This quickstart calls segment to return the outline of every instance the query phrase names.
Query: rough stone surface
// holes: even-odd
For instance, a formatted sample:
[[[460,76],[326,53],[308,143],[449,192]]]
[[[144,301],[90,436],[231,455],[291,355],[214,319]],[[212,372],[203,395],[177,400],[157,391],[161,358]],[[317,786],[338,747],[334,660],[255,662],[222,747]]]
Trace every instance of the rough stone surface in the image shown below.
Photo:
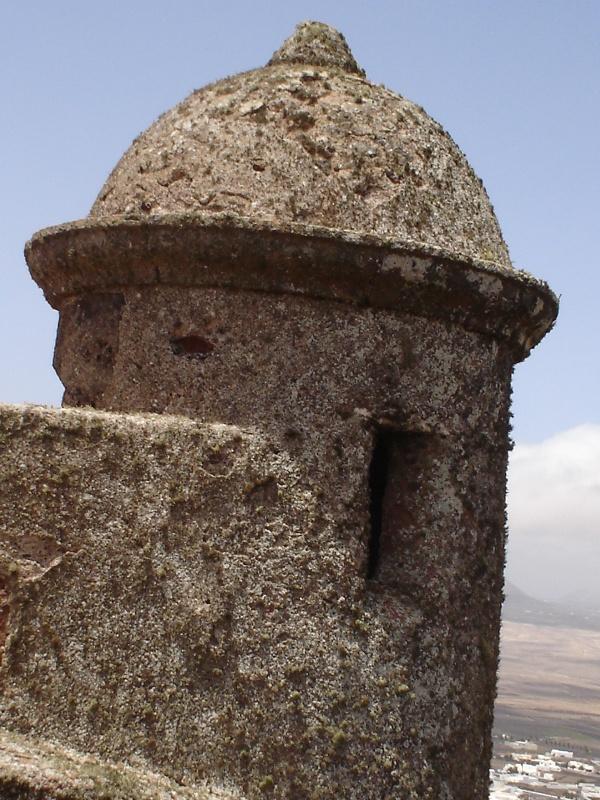
[[[299,24],[294,32],[274,54],[269,62],[268,66],[281,63],[291,63],[332,67],[364,77],[364,71],[356,62],[343,35],[329,25],[314,21]]]
[[[342,231],[362,232],[387,238],[443,248],[458,258],[470,258],[510,268],[510,259],[487,194],[456,144],[419,106],[362,77],[342,37],[323,26],[302,27],[274,56],[270,66],[228,78],[195,92],[176,107],[162,116],[131,145],[102,189],[91,212],[92,219],[105,216],[148,217],[172,213],[212,214],[227,211],[252,220],[315,225]]]
[[[495,425],[504,436],[505,395],[512,365],[505,348],[492,339],[465,331],[459,326],[388,312],[309,299],[217,289],[193,291],[171,287],[137,287],[105,294],[95,307],[76,298],[64,309],[57,340],[59,375],[66,389],[66,403],[122,411],[136,410],[187,415],[206,421],[255,426],[284,435],[288,428],[304,432],[318,447],[336,432],[345,439],[344,419],[353,408],[362,408],[372,420],[384,418],[401,430],[432,430],[471,433],[486,437]],[[120,321],[109,329],[101,325],[105,307],[119,309]],[[106,352],[111,352],[111,367],[106,367]]]
[[[148,768],[180,781],[204,778],[252,797],[323,798],[438,797],[486,797],[504,545],[504,489],[510,360],[496,342],[456,327],[336,304],[211,291],[191,295],[173,289],[126,296],[112,381],[98,397],[67,397],[104,406],[161,410],[238,424],[239,428],[172,417],[116,416],[99,412],[4,409],[2,416],[4,577],[9,609],[3,666],[5,726],[111,759],[143,758]],[[377,431],[389,431],[389,491],[382,497],[381,562],[369,579],[370,472]],[[174,331],[168,309],[177,309],[178,325]]]

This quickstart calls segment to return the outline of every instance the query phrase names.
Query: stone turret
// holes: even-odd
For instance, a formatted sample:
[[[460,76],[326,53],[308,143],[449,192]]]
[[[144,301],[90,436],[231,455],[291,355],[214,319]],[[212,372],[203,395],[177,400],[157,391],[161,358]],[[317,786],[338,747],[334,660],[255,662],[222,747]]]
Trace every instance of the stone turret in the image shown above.
[[[65,797],[74,798],[92,760],[100,780],[132,781],[131,796],[218,797],[463,799],[486,798],[505,544],[504,503],[511,371],[554,323],[557,301],[547,286],[514,268],[484,188],[451,138],[418,106],[367,80],[341,35],[324,24],[304,23],[265,66],[206,86],[161,117],[131,145],[107,181],[87,219],[39,232],[26,247],[30,271],[60,315],[54,366],[65,386],[64,411],[4,408],[1,415],[7,491],[0,507],[5,641],[3,664],[5,752],[0,778],[25,793],[57,776]]]

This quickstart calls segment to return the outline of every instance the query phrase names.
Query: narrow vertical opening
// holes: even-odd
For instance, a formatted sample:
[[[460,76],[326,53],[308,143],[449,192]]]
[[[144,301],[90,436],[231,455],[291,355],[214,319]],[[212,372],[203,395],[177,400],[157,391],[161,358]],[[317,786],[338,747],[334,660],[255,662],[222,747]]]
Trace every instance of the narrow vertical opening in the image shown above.
[[[373,579],[377,577],[379,566],[383,524],[384,518],[384,500],[389,476],[392,433],[379,430],[375,437],[373,452],[369,472],[369,498],[370,532],[368,546],[367,579]]]
[[[435,454],[435,439],[428,433],[400,430],[382,426],[375,433],[368,475],[369,498],[368,505],[370,527],[366,557],[366,578],[388,588],[395,587],[406,591],[412,580],[411,574],[415,572],[415,563],[422,559],[420,552],[424,535],[439,512],[431,506],[435,494],[432,482],[433,458]]]

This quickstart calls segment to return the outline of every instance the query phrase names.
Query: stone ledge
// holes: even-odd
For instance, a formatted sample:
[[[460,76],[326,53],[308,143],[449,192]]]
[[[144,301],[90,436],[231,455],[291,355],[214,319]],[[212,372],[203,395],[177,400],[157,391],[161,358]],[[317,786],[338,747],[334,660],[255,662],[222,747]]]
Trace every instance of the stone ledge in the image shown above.
[[[156,773],[98,759],[51,743],[34,741],[20,735],[0,729],[0,796],[5,800],[108,800],[233,800],[234,795],[217,789],[182,786]]]
[[[505,341],[513,348],[515,360],[522,360],[552,326],[558,312],[558,300],[547,285],[524,272],[499,267],[492,262],[460,260],[442,250],[412,242],[401,242],[294,223],[277,229],[266,222],[253,222],[232,214],[201,215],[166,215],[145,220],[116,218],[78,221],[38,232],[27,245],[25,253],[33,277],[52,306],[59,309],[66,298],[83,293],[105,291],[118,286],[145,286],[228,287],[240,290],[301,295],[338,302],[398,310],[420,316],[447,320]]]

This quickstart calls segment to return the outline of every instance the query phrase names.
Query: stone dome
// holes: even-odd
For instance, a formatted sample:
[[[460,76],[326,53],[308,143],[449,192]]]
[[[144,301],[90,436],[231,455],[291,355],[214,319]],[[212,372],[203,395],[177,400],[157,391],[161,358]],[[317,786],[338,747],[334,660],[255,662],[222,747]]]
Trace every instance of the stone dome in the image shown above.
[[[485,189],[450,136],[417,105],[388,90],[368,82],[341,34],[324,24],[309,22],[301,24],[265,67],[221,80],[197,91],[161,117],[133,142],[104,185],[91,211],[90,221],[106,218],[150,219],[183,214],[206,218],[230,214],[243,221],[284,228],[290,225],[350,233],[419,252],[441,251],[454,260],[492,263],[501,270],[511,270],[510,258]]]

